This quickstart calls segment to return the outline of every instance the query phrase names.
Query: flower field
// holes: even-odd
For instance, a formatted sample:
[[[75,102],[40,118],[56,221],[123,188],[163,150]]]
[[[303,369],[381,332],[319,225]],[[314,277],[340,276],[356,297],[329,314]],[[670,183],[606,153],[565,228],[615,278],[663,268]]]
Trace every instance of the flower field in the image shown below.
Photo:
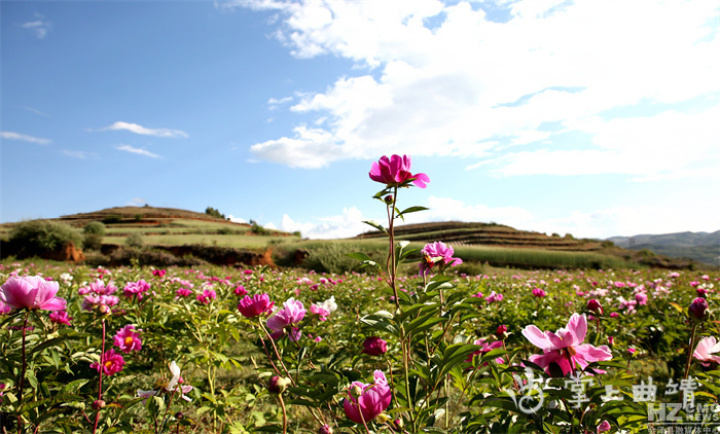
[[[720,323],[718,319],[720,276],[717,272],[651,270],[525,271],[499,270],[479,275],[457,274],[452,267],[462,262],[451,247],[440,242],[425,245],[416,275],[399,276],[396,267],[414,253],[404,241],[394,239],[393,224],[399,215],[420,211],[422,207],[396,208],[399,190],[410,185],[422,188],[431,179],[425,174],[410,174],[410,160],[392,157],[375,163],[369,176],[386,187],[375,196],[388,209],[388,259],[381,265],[360,253],[350,255],[366,265],[367,273],[328,275],[262,268],[244,269],[214,267],[157,269],[139,266],[106,269],[57,263],[5,262],[0,265],[0,427],[6,433],[239,433],[266,432],[353,433],[720,432]]]

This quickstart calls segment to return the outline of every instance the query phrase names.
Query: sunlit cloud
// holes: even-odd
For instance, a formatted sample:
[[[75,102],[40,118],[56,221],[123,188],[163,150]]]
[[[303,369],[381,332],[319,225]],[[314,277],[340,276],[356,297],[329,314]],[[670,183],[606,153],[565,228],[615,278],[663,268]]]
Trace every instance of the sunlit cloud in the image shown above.
[[[155,158],[162,158],[162,157],[147,150],[140,148],[136,148],[132,146],[128,145],[121,145],[116,147],[116,149],[122,151],[136,154],[148,157]]]
[[[49,139],[39,138],[28,135],[14,132],[6,131],[0,131],[0,138],[7,140],[11,140],[22,141],[42,145],[47,145],[53,142]]]
[[[105,131],[112,130],[116,131],[123,130],[137,134],[157,137],[170,138],[185,138],[189,137],[188,134],[180,130],[176,130],[163,128],[159,128],[155,129],[147,128],[137,124],[118,121],[111,125],[100,129],[100,131]]]
[[[676,179],[708,172],[706,168],[718,162],[708,145],[719,141],[719,130],[706,120],[718,114],[717,96],[720,91],[720,41],[718,29],[719,8],[716,2],[633,2],[614,5],[600,2],[533,1],[499,2],[499,6],[508,8],[505,23],[491,18],[478,3],[356,1],[352,2],[272,1],[223,2],[224,7],[236,6],[277,11],[276,36],[298,59],[332,55],[355,61],[355,76],[341,76],[324,91],[299,95],[288,108],[314,127],[296,125],[292,134],[254,144],[250,149],[256,157],[295,167],[318,169],[341,159],[373,159],[389,150],[415,155],[466,157],[468,168],[489,167],[498,177],[537,173],[538,163],[531,169],[529,162],[538,158],[550,163],[544,173],[574,176],[578,163],[589,162],[591,173],[631,173],[637,180]],[[560,135],[570,132],[585,134],[588,139],[560,147]],[[704,97],[713,97],[700,106],[687,105]],[[650,148],[654,164],[643,164]],[[618,109],[625,109],[626,115],[607,115]],[[690,133],[694,138],[682,142],[680,136]],[[690,151],[674,159],[680,148]],[[278,110],[281,104],[268,104]]]

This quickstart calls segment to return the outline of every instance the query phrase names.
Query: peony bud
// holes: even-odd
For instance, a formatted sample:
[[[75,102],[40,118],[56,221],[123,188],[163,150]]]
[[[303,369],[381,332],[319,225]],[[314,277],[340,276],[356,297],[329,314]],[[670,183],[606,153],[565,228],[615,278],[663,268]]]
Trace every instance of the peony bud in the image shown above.
[[[92,405],[93,409],[98,410],[102,409],[106,407],[106,404],[104,400],[95,400]]]
[[[393,195],[388,195],[384,197],[384,202],[388,205],[392,205],[394,199]]]
[[[267,387],[269,392],[275,394],[280,394],[284,392],[290,383],[289,379],[277,376],[273,376],[269,381]]]
[[[708,303],[704,298],[698,297],[692,302],[688,309],[689,316],[693,319],[700,321],[703,320],[706,315],[708,307]]]
[[[373,356],[381,355],[387,352],[387,342],[379,337],[374,336],[366,338],[363,344],[364,348],[362,352],[363,353]]]
[[[597,299],[589,299],[587,305],[587,309],[600,315],[603,315],[603,309],[601,305]]]
[[[356,385],[350,389],[350,395],[353,397],[358,398],[362,395],[363,391],[362,388]]]
[[[318,434],[333,434],[333,430],[329,425],[325,424],[318,430]]]
[[[507,338],[507,333],[508,327],[505,325],[501,325],[497,327],[495,334],[498,339],[503,340]]]

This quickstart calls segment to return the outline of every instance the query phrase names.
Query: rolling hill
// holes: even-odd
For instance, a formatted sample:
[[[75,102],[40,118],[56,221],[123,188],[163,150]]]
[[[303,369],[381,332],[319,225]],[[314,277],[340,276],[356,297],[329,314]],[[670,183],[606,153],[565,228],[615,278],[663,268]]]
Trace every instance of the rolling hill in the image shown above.
[[[666,256],[682,258],[689,258],[712,265],[720,266],[720,231],[710,232],[685,232],[653,235],[645,234],[630,236],[620,236],[608,238],[608,240],[621,247],[633,250],[647,250]]]

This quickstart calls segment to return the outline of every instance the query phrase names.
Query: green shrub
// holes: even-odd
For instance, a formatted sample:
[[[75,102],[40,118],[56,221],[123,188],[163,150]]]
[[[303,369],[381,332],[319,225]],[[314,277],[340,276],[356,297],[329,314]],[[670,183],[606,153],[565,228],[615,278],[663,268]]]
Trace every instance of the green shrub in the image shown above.
[[[220,211],[212,207],[207,207],[205,211],[205,215],[206,214],[213,217],[225,219],[226,218],[224,214],[220,213]]]
[[[83,245],[85,249],[95,250],[99,250],[101,248],[104,235],[105,235],[106,229],[105,225],[98,221],[92,221],[85,225],[83,229],[83,233],[84,237],[83,241]]]
[[[361,262],[346,255],[349,253],[356,252],[363,250],[360,246],[345,243],[325,242],[313,248],[309,251],[309,255],[302,263],[302,267],[308,269],[318,272],[325,272],[339,274],[350,272],[357,272],[371,270],[368,268],[361,268]],[[374,257],[376,256],[368,252],[369,256]]]
[[[102,222],[106,224],[111,224],[120,223],[122,220],[122,216],[116,214],[112,214],[103,218]]]
[[[133,233],[126,238],[125,243],[128,247],[132,247],[139,248],[143,246],[143,237],[138,233]]]
[[[82,247],[82,242],[83,238],[79,230],[67,224],[45,220],[33,220],[19,223],[13,226],[10,232],[9,242],[18,257],[39,256],[44,254],[58,251],[64,248],[67,244],[72,243],[78,248]]]

